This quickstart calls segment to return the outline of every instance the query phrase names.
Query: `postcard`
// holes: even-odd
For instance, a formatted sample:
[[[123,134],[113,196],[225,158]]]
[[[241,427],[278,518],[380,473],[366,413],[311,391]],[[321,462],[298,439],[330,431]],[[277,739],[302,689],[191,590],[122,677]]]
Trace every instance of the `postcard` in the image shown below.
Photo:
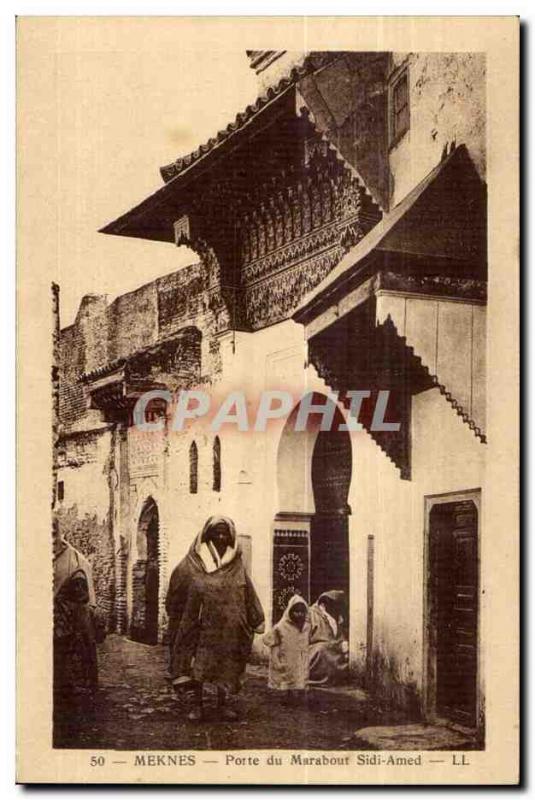
[[[519,22],[517,17],[22,17],[17,22],[18,296],[18,780],[23,783],[306,784],[516,784],[519,779]]]

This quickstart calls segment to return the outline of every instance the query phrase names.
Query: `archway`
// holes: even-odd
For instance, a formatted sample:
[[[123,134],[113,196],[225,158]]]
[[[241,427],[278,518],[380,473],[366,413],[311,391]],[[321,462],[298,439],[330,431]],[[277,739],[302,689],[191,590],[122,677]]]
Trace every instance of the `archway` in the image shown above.
[[[157,505],[150,497],[146,502],[140,515],[137,532],[137,559],[133,565],[132,584],[133,603],[130,630],[130,635],[134,640],[149,644],[156,644],[158,640],[159,594],[159,518]]]
[[[349,607],[349,545],[348,516],[350,509],[347,501],[351,479],[352,462],[351,441],[347,431],[332,431],[320,431],[316,440],[312,460],[312,483],[315,507],[315,513],[311,521],[311,565],[310,594],[313,601],[323,592],[333,590],[343,590]],[[344,422],[341,413],[339,422]]]
[[[339,426],[346,421],[337,406],[330,431],[320,431],[321,415],[310,414],[304,431],[295,431],[295,424],[299,408],[299,404],[287,420],[278,448],[277,471],[279,510],[274,522],[273,541],[273,620],[278,621],[290,595],[297,591],[313,603],[322,592],[330,590],[344,590],[349,608],[349,571],[348,498],[352,468],[351,440],[348,431],[338,431]],[[314,393],[313,402],[320,405],[332,402],[324,395]]]

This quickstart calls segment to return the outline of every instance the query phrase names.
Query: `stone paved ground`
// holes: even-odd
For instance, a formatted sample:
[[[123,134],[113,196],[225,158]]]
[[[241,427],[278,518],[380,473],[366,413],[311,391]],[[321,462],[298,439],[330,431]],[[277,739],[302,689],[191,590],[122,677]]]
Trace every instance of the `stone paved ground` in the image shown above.
[[[352,748],[379,751],[390,750],[413,751],[437,751],[454,750],[459,751],[481,749],[481,746],[473,736],[448,727],[421,723],[375,726],[362,728],[355,732],[352,743]]]
[[[240,720],[230,723],[219,721],[215,712],[213,693],[206,691],[206,719],[201,723],[194,724],[187,721],[167,680],[167,652],[165,647],[143,645],[112,634],[99,649],[100,687],[93,710],[81,713],[56,728],[55,746],[93,749],[156,750],[306,749],[323,750],[351,749],[362,750],[462,750],[478,747],[474,741],[446,728],[414,723],[390,712],[380,713],[360,690],[341,687],[325,690],[316,689],[308,693],[307,703],[302,708],[289,708],[282,705],[278,696],[267,688],[265,667],[250,665],[239,701]]]
[[[363,726],[381,723],[376,717],[370,715],[363,694],[355,691],[352,698],[342,694],[313,691],[306,706],[298,709],[284,707],[266,685],[265,671],[255,666],[248,672],[240,699],[242,715],[238,722],[229,723],[218,721],[212,707],[208,706],[206,720],[199,724],[189,723],[183,716],[166,679],[166,649],[161,646],[145,646],[114,635],[108,637],[99,652],[100,687],[93,712],[81,713],[65,732],[56,735],[56,746],[99,749],[146,750],[212,749],[223,750],[242,748],[253,749],[269,748],[294,749],[339,749],[347,747],[354,731]],[[213,700],[213,695],[207,698],[209,705]]]

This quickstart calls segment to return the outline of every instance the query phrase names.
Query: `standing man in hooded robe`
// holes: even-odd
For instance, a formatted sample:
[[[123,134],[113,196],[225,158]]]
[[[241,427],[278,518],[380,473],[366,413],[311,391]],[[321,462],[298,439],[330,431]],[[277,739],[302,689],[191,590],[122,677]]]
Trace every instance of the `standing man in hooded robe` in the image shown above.
[[[238,716],[228,704],[228,699],[239,691],[255,633],[262,633],[264,629],[264,614],[256,592],[243,564],[233,521],[225,517],[215,516],[209,518],[193,542],[188,553],[172,573],[166,600],[166,607],[169,620],[171,676],[175,691],[186,699],[189,707],[188,718],[192,721],[202,720],[203,684],[208,683],[217,687],[217,701],[219,716],[230,721]]]

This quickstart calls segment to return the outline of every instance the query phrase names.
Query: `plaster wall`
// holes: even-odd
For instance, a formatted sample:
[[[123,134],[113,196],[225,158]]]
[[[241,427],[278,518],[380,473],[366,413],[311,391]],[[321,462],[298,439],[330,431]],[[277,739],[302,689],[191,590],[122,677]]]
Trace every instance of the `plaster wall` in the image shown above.
[[[424,555],[424,497],[430,495],[484,488],[484,469],[485,447],[453,411],[437,388],[414,396],[412,410],[412,475],[410,481],[402,481],[396,468],[375,444],[367,433],[353,434],[354,452],[354,468],[350,492],[351,590],[351,656],[356,670],[364,676],[366,664],[367,609],[367,537],[373,534],[375,546],[374,628],[373,633],[372,680],[385,702],[404,707],[415,712],[421,707],[424,672],[424,600],[427,577]]]
[[[486,129],[486,94],[485,55],[481,53],[393,53],[393,68],[408,67],[410,103],[410,129],[390,150],[389,163],[391,178],[391,205],[394,206],[439,163],[444,147],[455,141],[457,145],[466,145],[481,177],[485,179]]]

